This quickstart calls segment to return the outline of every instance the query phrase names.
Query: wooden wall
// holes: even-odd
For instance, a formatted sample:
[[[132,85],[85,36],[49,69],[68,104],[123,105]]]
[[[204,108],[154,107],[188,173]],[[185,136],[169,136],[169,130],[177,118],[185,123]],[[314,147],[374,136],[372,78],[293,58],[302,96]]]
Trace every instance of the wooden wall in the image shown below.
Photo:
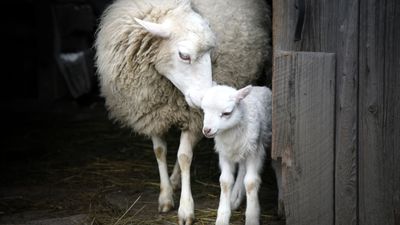
[[[400,223],[400,0],[356,0],[352,1],[340,0],[305,0],[305,18],[300,41],[293,41],[302,0],[274,0],[273,5],[273,40],[274,52],[273,95],[273,157],[282,157],[285,166],[284,177],[286,188],[286,202],[287,224],[339,224],[344,225],[363,224],[390,225]],[[318,81],[331,79],[335,80],[335,88],[333,92]],[[314,198],[321,193],[326,194],[320,206]],[[328,122],[320,123],[321,118],[334,121],[331,127]],[[315,127],[304,122],[308,121],[321,125]],[[304,87],[317,88],[302,93]],[[309,92],[323,97],[308,96]],[[297,175],[293,176],[293,168],[297,169]],[[310,172],[300,173],[307,167]],[[302,133],[301,140],[295,139]],[[297,83],[296,77],[303,81]]]
[[[400,224],[400,1],[396,0],[377,1],[367,0],[360,5],[360,16],[359,83],[359,100],[358,105],[359,115],[358,119],[359,137],[359,220],[360,224],[372,225],[379,224]]]

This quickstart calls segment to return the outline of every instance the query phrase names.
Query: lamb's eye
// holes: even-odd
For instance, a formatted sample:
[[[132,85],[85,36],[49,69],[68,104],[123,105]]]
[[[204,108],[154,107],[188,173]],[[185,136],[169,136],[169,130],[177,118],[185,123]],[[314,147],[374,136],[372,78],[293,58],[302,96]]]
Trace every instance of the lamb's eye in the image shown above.
[[[179,56],[182,60],[190,62],[191,60],[191,58],[189,54],[184,54],[186,53],[179,52]]]
[[[223,112],[221,116],[223,117],[227,117],[231,115],[232,112]]]

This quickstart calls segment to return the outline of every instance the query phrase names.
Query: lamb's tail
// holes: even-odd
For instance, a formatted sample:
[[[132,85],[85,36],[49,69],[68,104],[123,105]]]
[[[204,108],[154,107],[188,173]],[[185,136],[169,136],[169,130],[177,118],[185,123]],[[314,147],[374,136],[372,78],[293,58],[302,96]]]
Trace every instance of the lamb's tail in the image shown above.
[[[236,210],[240,205],[245,195],[244,176],[245,178],[246,169],[244,163],[239,163],[239,166],[237,176],[232,190],[231,197],[231,208],[232,210]]]

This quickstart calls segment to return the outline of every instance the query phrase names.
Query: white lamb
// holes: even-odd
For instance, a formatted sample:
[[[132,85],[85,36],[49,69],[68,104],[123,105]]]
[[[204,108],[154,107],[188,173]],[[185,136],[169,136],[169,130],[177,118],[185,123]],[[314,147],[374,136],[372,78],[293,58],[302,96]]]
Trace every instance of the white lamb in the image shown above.
[[[173,191],[181,182],[181,194],[178,212],[180,224],[191,225],[194,220],[194,205],[190,184],[190,169],[192,158],[192,149],[201,138],[202,116],[200,110],[189,107],[190,101],[188,94],[192,90],[205,89],[212,86],[212,80],[225,84],[238,87],[253,83],[269,69],[270,54],[269,39],[270,24],[269,9],[265,0],[193,0],[193,4],[188,0],[117,0],[107,8],[102,17],[96,40],[96,61],[102,95],[111,118],[132,129],[137,133],[151,138],[158,164],[160,179],[159,212],[166,212],[174,208]],[[169,177],[166,158],[167,148],[165,136],[171,127],[177,127],[182,130],[177,160],[171,177]]]
[[[228,225],[231,213],[231,208],[235,209],[239,206],[243,196],[245,187],[247,200],[246,217],[246,225],[254,225],[259,224],[260,208],[258,197],[258,192],[261,181],[260,174],[266,154],[265,150],[268,146],[271,135],[271,91],[265,87],[256,87],[248,86],[239,90],[226,86],[215,86],[205,91],[202,96],[197,93],[197,103],[201,103],[201,107],[204,112],[204,121],[203,134],[209,138],[215,138],[215,148],[219,155],[219,162],[221,170],[220,182],[221,190],[220,200],[216,224],[219,225]],[[272,164],[275,169],[279,190],[281,186],[280,163],[274,161]],[[235,170],[237,163],[239,167],[236,182],[234,178]]]

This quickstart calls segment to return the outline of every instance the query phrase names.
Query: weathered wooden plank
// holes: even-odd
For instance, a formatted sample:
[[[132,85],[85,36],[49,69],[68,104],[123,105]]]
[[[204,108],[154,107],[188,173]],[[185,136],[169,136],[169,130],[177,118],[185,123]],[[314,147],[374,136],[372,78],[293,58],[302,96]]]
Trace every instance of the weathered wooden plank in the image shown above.
[[[286,219],[287,224],[306,225],[333,225],[334,217],[334,172],[333,168],[334,154],[334,106],[335,84],[335,55],[327,53],[297,52],[291,52],[277,51],[275,55],[274,67],[273,110],[273,157],[282,156]]]
[[[296,13],[295,4],[295,0],[273,0],[272,9],[273,17],[273,48],[276,50],[292,50],[294,51],[298,49],[294,40],[294,35],[296,23],[296,19],[295,17]]]
[[[274,54],[273,68],[272,91],[272,140],[271,157],[274,159],[281,158],[283,153],[286,148],[291,148],[293,144],[293,130],[291,130],[290,122],[294,120],[293,118],[294,116],[291,107],[292,107],[290,99],[288,99],[293,93],[288,92],[295,90],[292,88],[293,82],[293,75],[294,73],[293,68],[289,67],[287,60],[283,57],[290,57],[292,53],[281,51],[276,51]],[[287,53],[287,56],[283,55]]]
[[[358,54],[359,10],[359,0],[349,1],[339,1],[336,12],[337,14],[337,32],[333,34],[336,39],[337,46],[335,51],[337,55],[336,80],[336,122],[335,145],[335,224],[340,225],[356,225],[358,222],[357,214],[358,214],[357,202],[358,196],[358,166],[357,157],[358,153],[357,138],[357,130],[358,119],[357,115],[358,87]]]
[[[400,97],[400,14],[400,2],[396,0],[388,0],[384,2],[373,0],[363,1],[360,7],[360,47],[359,118],[359,185],[360,189],[359,200],[359,207],[360,225],[394,225],[400,224],[400,107],[399,101]]]
[[[340,40],[335,39],[340,27],[338,27],[338,21],[342,19],[338,17],[340,4],[347,4],[349,2],[345,0],[332,1],[328,0],[305,0],[305,18],[302,33],[302,37],[300,41],[295,41],[294,38],[299,12],[297,5],[298,5],[298,0],[275,0],[273,3],[273,39],[274,49],[278,50],[299,51],[326,52],[336,52],[336,47]],[[344,7],[340,9],[343,10]]]
[[[385,185],[389,188],[390,192],[386,194],[387,203],[390,208],[386,211],[388,216],[393,218],[389,219],[389,221],[396,225],[400,225],[400,140],[400,63],[400,1],[396,0],[388,0],[386,3],[386,14],[385,49],[385,55],[384,98],[383,107],[384,111],[383,138],[383,153],[385,157],[384,161]],[[386,164],[386,161],[390,161],[390,164]]]
[[[357,107],[358,97],[358,53],[359,13],[359,0],[352,1],[342,0],[333,1],[327,0],[305,0],[306,12],[302,38],[300,41],[295,42],[293,38],[297,19],[298,11],[296,8],[297,0],[277,0],[273,2],[273,41],[275,50],[301,51],[331,52],[336,53],[336,107],[335,112],[336,116],[335,151],[335,224],[342,225],[353,225],[357,224],[357,216],[358,210],[357,206],[358,192],[357,176],[358,172],[357,157],[357,137],[358,111]]]

